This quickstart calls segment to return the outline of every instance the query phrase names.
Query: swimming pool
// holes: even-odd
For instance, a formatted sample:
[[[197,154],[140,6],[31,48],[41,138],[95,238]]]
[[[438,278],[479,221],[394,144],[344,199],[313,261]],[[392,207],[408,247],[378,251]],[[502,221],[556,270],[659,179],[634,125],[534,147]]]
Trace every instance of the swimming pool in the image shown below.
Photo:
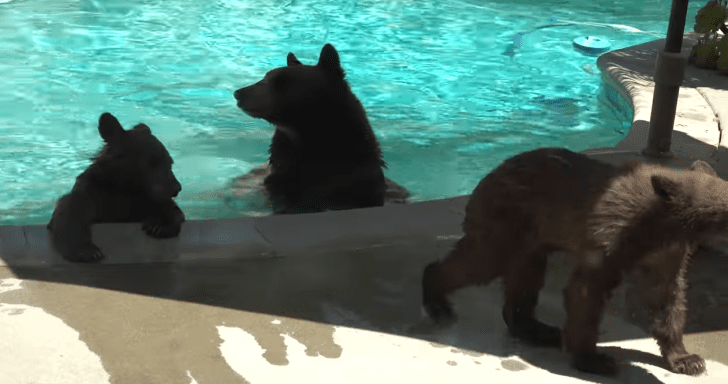
[[[314,63],[323,44],[330,41],[337,49],[353,90],[365,106],[389,167],[386,175],[411,190],[420,201],[470,193],[481,177],[506,157],[539,146],[559,145],[575,150],[616,145],[629,127],[628,111],[615,111],[599,100],[601,82],[594,58],[575,52],[570,43],[575,37],[593,35],[610,40],[613,50],[637,44],[665,35],[671,1],[492,0],[421,1],[417,0],[208,1],[178,0],[159,2],[141,0],[11,0],[0,5],[0,138],[0,224],[39,224],[48,222],[55,200],[68,191],[102,143],[95,128],[100,112],[111,111],[127,129],[139,122],[146,122],[175,158],[175,171],[184,188],[177,200],[189,219],[235,217],[256,212],[246,203],[199,198],[207,191],[223,187],[229,180],[266,161],[273,128],[262,120],[253,120],[236,108],[231,92],[260,79],[267,70],[284,65],[287,52],[292,51],[305,63]],[[702,2],[690,4],[687,27],[692,30],[692,19]],[[588,23],[614,24],[609,28]]]

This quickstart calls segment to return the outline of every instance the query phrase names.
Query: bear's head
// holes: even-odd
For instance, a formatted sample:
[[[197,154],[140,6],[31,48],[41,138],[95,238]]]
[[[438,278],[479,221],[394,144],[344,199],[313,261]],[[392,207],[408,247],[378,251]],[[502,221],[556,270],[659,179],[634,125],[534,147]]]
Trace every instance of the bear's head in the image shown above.
[[[173,160],[164,146],[151,132],[150,128],[144,124],[139,124],[130,130],[124,130],[118,120],[109,113],[103,113],[99,120],[98,130],[105,143],[102,149],[94,159],[89,171],[91,177],[94,181],[121,191],[142,194],[155,201],[165,201],[177,196],[181,190],[181,186],[172,171]]]
[[[350,106],[359,104],[345,80],[345,72],[341,67],[338,53],[331,44],[325,44],[321,51],[317,65],[304,65],[290,52],[287,57],[287,66],[274,69],[268,72],[262,80],[252,85],[237,90],[234,94],[238,107],[252,117],[263,119],[279,127],[287,127],[294,126],[298,129],[304,129],[308,126],[319,124],[321,119],[336,119],[336,114],[352,114]]]
[[[654,192],[675,217],[679,219],[687,229],[702,233],[715,234],[728,237],[728,182],[720,178],[712,167],[707,163],[701,160],[697,160],[687,169],[681,172],[676,172],[668,169],[661,172],[655,172],[650,178],[651,185]]]

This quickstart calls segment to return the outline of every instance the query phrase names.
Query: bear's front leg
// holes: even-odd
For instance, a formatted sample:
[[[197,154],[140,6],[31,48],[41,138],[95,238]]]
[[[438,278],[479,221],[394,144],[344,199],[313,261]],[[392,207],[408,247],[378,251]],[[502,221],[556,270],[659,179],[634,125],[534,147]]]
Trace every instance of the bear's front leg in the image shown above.
[[[168,203],[158,205],[154,211],[148,216],[142,226],[142,230],[149,236],[155,238],[170,238],[178,236],[181,230],[181,225],[185,220],[185,215],[173,200]]]
[[[650,332],[659,345],[663,358],[669,370],[673,372],[691,375],[697,375],[703,373],[706,369],[704,359],[698,355],[688,353],[683,342],[683,334],[687,316],[686,299],[686,283],[685,279],[689,255],[685,256],[676,260],[680,264],[679,268],[675,268],[675,275],[667,277],[663,286],[657,288],[658,300],[659,305],[650,305],[652,321]]]
[[[567,352],[573,355],[572,365],[579,370],[590,373],[606,375],[611,375],[617,372],[617,364],[613,358],[601,353],[597,353],[596,348],[598,337],[598,329],[606,302],[610,296],[612,290],[621,280],[621,275],[616,268],[586,268],[581,266],[574,269],[570,283],[564,291],[567,320],[563,331],[564,343]]]
[[[93,205],[88,203],[89,199],[82,196],[67,195],[59,199],[48,227],[52,245],[59,254],[65,259],[72,262],[97,262],[102,260],[106,257],[97,246],[92,243],[91,232],[91,227],[93,223],[94,209]]]

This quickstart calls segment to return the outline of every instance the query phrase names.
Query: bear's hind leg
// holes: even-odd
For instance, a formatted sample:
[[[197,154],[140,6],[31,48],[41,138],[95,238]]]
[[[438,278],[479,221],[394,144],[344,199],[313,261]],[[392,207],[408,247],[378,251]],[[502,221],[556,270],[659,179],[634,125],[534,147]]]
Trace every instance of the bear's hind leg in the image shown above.
[[[453,291],[469,286],[488,283],[494,278],[500,276],[500,269],[498,263],[500,254],[492,253],[498,249],[484,247],[489,237],[493,238],[494,234],[486,234],[474,232],[466,235],[457,243],[454,250],[450,252],[444,260],[431,263],[425,267],[422,280],[423,294],[423,306],[430,317],[439,325],[450,325],[456,321],[456,316],[446,296]]]
[[[652,321],[650,332],[659,345],[663,358],[671,372],[691,375],[697,375],[703,373],[706,369],[704,359],[698,355],[688,353],[683,342],[683,333],[686,322],[687,311],[686,304],[686,284],[685,277],[689,256],[685,255],[679,261],[681,265],[674,276],[667,279],[665,286],[657,289],[661,294],[660,306],[650,305]]]
[[[558,327],[551,326],[537,320],[534,315],[535,308],[538,302],[539,292],[544,285],[548,254],[547,250],[540,249],[528,254],[528,256],[516,255],[510,256],[514,262],[506,274],[504,279],[505,301],[502,314],[511,335],[537,345],[560,347],[561,339],[561,333]]]

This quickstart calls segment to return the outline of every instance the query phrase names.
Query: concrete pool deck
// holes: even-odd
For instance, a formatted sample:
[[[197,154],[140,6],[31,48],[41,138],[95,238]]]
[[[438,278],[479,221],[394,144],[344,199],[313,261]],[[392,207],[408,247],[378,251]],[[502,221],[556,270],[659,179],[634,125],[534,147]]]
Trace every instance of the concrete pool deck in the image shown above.
[[[464,290],[452,296],[460,319],[451,329],[437,330],[421,314],[420,277],[425,264],[444,256],[459,237],[467,196],[406,205],[316,214],[186,222],[179,239],[156,241],[144,237],[138,225],[104,224],[93,227],[94,241],[106,252],[107,260],[99,265],[69,264],[49,250],[45,226],[0,226],[0,383],[90,383],[310,383],[500,383],[514,380],[541,383],[728,383],[728,258],[719,245],[699,251],[689,275],[689,320],[685,344],[691,352],[702,354],[707,360],[707,374],[695,378],[670,373],[663,367],[656,344],[646,333],[645,314],[633,299],[633,287],[626,283],[616,291],[604,319],[600,345],[620,361],[620,374],[612,379],[584,374],[570,368],[568,356],[554,349],[527,347],[507,335],[500,313],[502,298],[500,284]],[[723,177],[728,176],[728,162],[719,128],[728,126],[728,78],[688,66],[678,106],[673,144],[676,157],[667,163],[683,167],[695,158],[707,159]],[[652,98],[654,58],[664,41],[657,41],[605,54],[597,61],[605,76],[633,105],[635,120],[629,135],[614,148],[584,151],[605,161],[620,162],[634,158],[645,145]],[[555,325],[563,322],[561,290],[567,279],[564,256],[550,260],[550,273],[538,309],[540,318]],[[687,34],[684,46],[687,54],[695,36]]]
[[[720,75],[714,70],[701,69],[689,64],[686,68],[683,84],[680,90],[671,148],[675,155],[675,159],[666,161],[679,167],[688,159],[702,159],[708,161],[724,178],[728,176],[728,135],[722,135],[722,129],[728,128],[728,76]],[[654,88],[653,76],[655,68],[655,57],[665,44],[663,39],[603,54],[597,61],[597,65],[602,72],[603,81],[617,90],[626,101],[632,106],[634,114],[633,123],[627,136],[613,148],[589,150],[583,152],[588,154],[609,153],[609,157],[623,162],[623,154],[640,152],[646,145],[647,141]],[[681,54],[686,57],[701,35],[696,33],[686,33],[684,37]]]

